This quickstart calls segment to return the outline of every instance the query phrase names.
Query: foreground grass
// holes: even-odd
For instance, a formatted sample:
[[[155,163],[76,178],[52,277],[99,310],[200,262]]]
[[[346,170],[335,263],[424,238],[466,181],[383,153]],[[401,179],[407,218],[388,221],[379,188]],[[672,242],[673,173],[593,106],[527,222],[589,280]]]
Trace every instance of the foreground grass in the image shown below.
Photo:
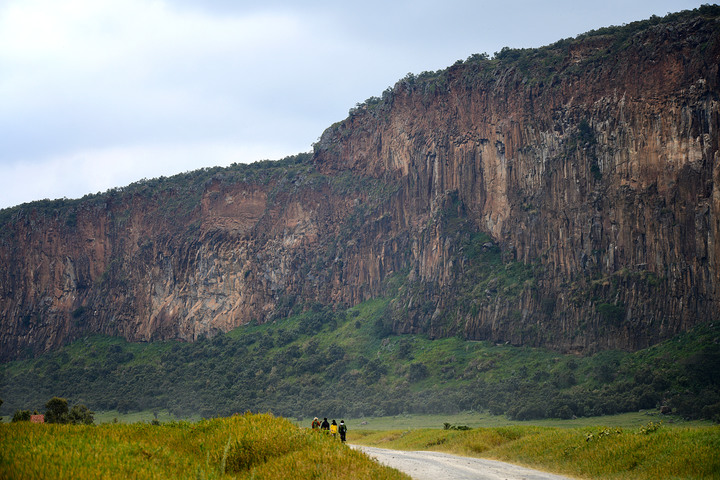
[[[197,422],[177,422],[162,425],[140,424],[113,424],[90,426],[33,424],[26,422],[0,425],[0,478],[23,479],[89,478],[145,479],[172,478],[226,478],[353,479],[357,478],[388,479],[409,478],[396,471],[376,464],[366,456],[324,435],[298,428],[288,421],[271,415],[248,415]]]
[[[431,450],[499,460],[580,478],[627,479],[711,479],[720,477],[720,426],[702,427],[666,427],[657,422],[650,422],[644,426],[630,430],[619,427],[594,427],[568,428],[529,426],[513,426],[494,428],[481,428],[463,431],[451,430],[425,429],[406,431],[355,431],[349,440],[357,444],[405,450]]]

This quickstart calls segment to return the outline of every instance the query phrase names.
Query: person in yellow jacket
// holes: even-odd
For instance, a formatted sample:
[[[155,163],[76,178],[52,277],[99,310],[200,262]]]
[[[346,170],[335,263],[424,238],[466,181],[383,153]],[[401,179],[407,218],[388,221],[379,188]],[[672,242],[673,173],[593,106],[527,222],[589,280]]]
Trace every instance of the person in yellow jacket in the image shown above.
[[[333,419],[331,424],[330,427],[330,434],[335,438],[338,432],[338,426],[335,420]]]

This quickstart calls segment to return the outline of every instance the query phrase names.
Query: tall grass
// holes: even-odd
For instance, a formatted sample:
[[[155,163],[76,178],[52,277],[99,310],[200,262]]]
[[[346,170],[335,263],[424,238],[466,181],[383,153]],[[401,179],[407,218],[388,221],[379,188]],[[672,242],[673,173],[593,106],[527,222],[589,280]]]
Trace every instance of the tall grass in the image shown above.
[[[584,478],[623,479],[707,479],[720,478],[720,426],[688,428],[668,428],[652,422],[640,428],[629,430],[618,427],[559,428],[531,426],[512,426],[497,428],[480,428],[467,431],[422,429],[410,431],[354,432],[352,442],[366,445],[411,450],[433,450],[500,460],[543,470]]]
[[[285,478],[294,479],[317,478],[349,478],[398,479],[407,477],[392,469],[378,465],[362,454],[325,435],[298,428],[288,421],[268,414],[256,415],[248,414],[229,418],[206,420],[197,423],[181,422],[159,425],[143,424],[111,424],[96,426],[33,424],[25,422],[0,425],[0,478],[23,479],[94,478],[125,479],[190,478],[203,479],[226,478]]]

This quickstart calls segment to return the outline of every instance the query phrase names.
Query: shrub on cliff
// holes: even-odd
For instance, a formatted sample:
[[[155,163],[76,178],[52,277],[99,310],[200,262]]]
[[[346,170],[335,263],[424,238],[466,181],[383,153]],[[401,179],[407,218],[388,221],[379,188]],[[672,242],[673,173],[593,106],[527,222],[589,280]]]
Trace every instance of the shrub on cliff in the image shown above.
[[[621,324],[625,316],[625,310],[624,306],[620,305],[613,304],[607,303],[601,303],[597,305],[597,309],[601,316],[607,321],[611,324],[616,326]]]
[[[411,363],[409,370],[409,378],[410,382],[415,382],[423,380],[428,377],[429,373],[427,366],[423,363]]]

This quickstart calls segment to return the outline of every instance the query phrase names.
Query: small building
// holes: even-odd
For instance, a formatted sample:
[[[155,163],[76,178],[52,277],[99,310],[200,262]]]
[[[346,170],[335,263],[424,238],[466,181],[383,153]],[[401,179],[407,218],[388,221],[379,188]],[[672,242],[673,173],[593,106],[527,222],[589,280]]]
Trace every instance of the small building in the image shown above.
[[[44,416],[45,415],[39,414],[37,415],[31,415],[30,418],[30,422],[33,423],[45,423]]]

